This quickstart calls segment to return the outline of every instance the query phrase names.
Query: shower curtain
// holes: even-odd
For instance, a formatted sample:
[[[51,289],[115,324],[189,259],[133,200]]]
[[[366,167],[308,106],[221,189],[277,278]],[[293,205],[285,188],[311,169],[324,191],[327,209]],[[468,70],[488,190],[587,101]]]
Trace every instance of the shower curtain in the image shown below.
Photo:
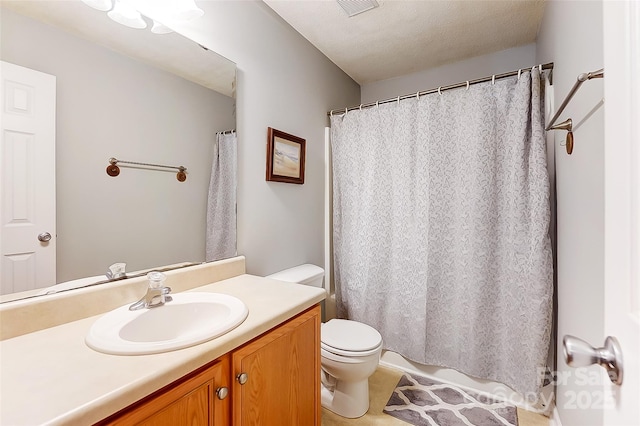
[[[517,77],[479,84],[331,116],[333,168],[334,230],[334,262],[339,316],[367,323],[382,332],[385,347],[423,364],[452,368],[476,377],[502,382],[523,395],[539,394],[550,339],[552,312],[552,262],[549,232],[550,217],[549,180],[547,173],[540,72],[536,69]]]
[[[222,132],[217,133],[215,143],[208,197],[206,223],[206,250],[205,261],[209,261],[231,257],[236,255],[236,197],[237,175],[236,171],[237,165],[237,133],[233,131],[226,134]]]

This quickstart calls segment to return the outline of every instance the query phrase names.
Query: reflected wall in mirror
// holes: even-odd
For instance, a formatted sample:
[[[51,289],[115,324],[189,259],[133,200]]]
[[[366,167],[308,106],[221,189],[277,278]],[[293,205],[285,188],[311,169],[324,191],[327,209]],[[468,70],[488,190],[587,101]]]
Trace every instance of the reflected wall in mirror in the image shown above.
[[[85,277],[102,276],[113,262],[127,262],[127,272],[184,262],[201,262],[205,260],[205,235],[208,191],[217,132],[235,129],[235,64],[175,33],[156,35],[147,30],[129,29],[109,20],[104,13],[91,9],[79,1],[2,1],[0,60],[56,76],[56,236],[56,283]],[[175,172],[122,166],[119,177],[109,177],[105,171],[110,157],[125,160],[187,167],[186,182],[178,182]]]

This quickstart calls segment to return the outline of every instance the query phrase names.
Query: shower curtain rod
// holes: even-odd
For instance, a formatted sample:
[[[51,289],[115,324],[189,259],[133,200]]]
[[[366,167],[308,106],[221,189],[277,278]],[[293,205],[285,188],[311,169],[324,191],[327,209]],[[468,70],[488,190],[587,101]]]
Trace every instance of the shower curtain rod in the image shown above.
[[[467,87],[471,85],[514,76],[519,76],[523,71],[527,71],[538,66],[538,65],[531,68],[524,68],[517,70],[485,77],[473,80],[466,81],[454,84],[431,89],[388,99],[340,109],[331,110],[327,112],[327,116],[331,116],[335,113],[346,113],[349,111],[358,110],[364,108],[369,108],[381,104],[393,102],[397,102],[414,97],[419,97],[424,95],[462,87]],[[540,65],[541,70],[553,69],[554,64],[553,62]]]

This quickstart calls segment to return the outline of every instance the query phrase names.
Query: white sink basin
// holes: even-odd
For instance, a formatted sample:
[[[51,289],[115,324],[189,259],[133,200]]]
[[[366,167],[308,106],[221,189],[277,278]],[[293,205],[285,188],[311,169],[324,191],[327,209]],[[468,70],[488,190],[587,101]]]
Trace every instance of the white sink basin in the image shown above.
[[[248,315],[248,309],[242,301],[232,296],[217,293],[189,292],[171,295],[173,300],[160,307],[130,311],[128,304],[105,314],[93,324],[85,340],[87,345],[93,349],[103,353],[121,355],[135,355],[160,353],[192,346],[220,336],[230,331],[242,323]]]

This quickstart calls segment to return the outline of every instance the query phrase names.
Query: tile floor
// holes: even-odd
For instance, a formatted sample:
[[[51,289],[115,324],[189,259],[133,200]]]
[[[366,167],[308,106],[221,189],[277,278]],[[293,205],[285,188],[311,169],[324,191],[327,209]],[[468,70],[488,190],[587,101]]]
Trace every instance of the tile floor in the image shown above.
[[[392,392],[403,373],[402,371],[380,366],[369,380],[370,396],[371,401],[369,410],[364,416],[357,419],[345,419],[325,409],[322,410],[322,426],[375,426],[379,425],[390,426],[407,426],[408,424],[382,412]],[[519,426],[548,426],[549,422],[548,418],[542,415],[523,410],[518,408],[518,412]]]

